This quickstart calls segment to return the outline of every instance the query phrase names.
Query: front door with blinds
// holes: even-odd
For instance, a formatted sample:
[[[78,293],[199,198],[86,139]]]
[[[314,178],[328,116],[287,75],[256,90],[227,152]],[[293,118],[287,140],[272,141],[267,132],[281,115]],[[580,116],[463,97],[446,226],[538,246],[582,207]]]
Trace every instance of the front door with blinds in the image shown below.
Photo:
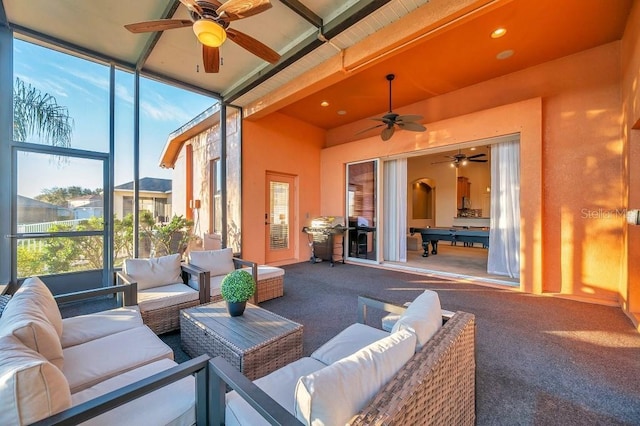
[[[273,173],[267,173],[266,179],[267,185],[267,201],[265,217],[266,239],[266,262],[269,263],[283,261],[294,258],[295,247],[292,229],[295,224],[294,211],[294,205],[296,186],[295,184],[296,180],[295,176]]]

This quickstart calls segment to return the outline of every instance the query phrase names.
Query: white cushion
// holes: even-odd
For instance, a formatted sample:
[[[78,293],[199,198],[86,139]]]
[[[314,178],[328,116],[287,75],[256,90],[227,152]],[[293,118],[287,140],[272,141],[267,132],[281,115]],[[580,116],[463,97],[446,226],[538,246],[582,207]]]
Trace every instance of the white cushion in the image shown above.
[[[173,351],[157,336],[147,326],[141,326],[98,339],[63,349],[66,364],[62,370],[69,383],[72,394],[92,386],[102,381],[139,367],[164,358],[173,360]]]
[[[284,275],[285,271],[281,268],[267,265],[258,265],[257,272],[258,280],[262,280],[274,278]]]
[[[0,319],[0,335],[12,335],[19,339],[24,345],[40,354],[59,368],[62,368],[64,363],[62,346],[58,335],[53,325],[49,322],[40,305],[36,303],[29,297],[12,297],[7,304]]]
[[[417,340],[416,350],[419,350],[442,326],[442,312],[438,294],[430,290],[426,290],[411,303],[392,328],[392,332],[404,329],[408,329],[416,334]]]
[[[181,254],[173,254],[171,255],[146,259],[125,259],[123,271],[137,282],[137,287],[138,291],[150,288],[171,284],[182,282],[181,273]]]
[[[221,293],[221,286],[222,282],[226,276],[226,274],[222,275],[210,275],[210,297],[219,296]],[[192,275],[192,277],[189,281],[189,285],[195,289],[199,289],[199,283],[197,278]],[[244,267],[240,270],[244,270],[251,274],[252,274],[252,268],[248,267]]]
[[[0,341],[0,425],[15,425],[30,424],[71,407],[71,398],[68,384],[60,370],[35,351],[29,349],[13,336],[1,336]]]
[[[211,297],[221,295],[221,286],[222,282],[226,276],[227,275],[220,275],[216,276],[212,276],[210,280],[210,295]]]
[[[315,359],[307,357],[303,357],[253,382],[270,396],[279,404],[289,412],[294,415],[294,395],[296,384],[299,378],[319,370],[326,366]],[[253,426],[262,425],[268,425],[265,419],[256,411],[241,397],[234,390],[226,394],[225,424],[228,426],[235,425],[249,425]]]
[[[62,347],[65,348],[79,344],[129,329],[143,325],[142,319],[139,310],[137,306],[132,306],[118,308],[90,314],[77,316],[63,319],[63,333],[61,339]]]
[[[141,312],[151,311],[192,301],[199,299],[199,292],[187,285],[180,283],[151,288],[144,290],[138,292],[138,305]]]
[[[355,323],[346,328],[316,350],[310,356],[327,365],[329,365],[358,351],[367,346],[389,335],[388,332],[366,325],[359,323]]]
[[[165,386],[158,390],[127,403],[81,424],[94,426],[101,425],[107,426],[118,425],[195,425],[195,378],[190,376]],[[152,375],[169,369],[177,365],[174,361],[164,359],[140,367],[99,383],[91,387],[72,395],[71,399],[74,406],[151,376]]]
[[[359,412],[402,367],[415,353],[416,336],[405,329],[386,337],[341,360],[311,374],[301,377],[296,385],[295,398],[295,416],[306,425],[343,425]]]
[[[215,250],[195,251],[190,253],[189,258],[189,263],[207,271],[209,271],[211,276],[225,275],[233,271],[235,268],[233,260],[233,252],[231,247],[219,250]]]
[[[26,297],[36,303],[47,319],[51,323],[59,337],[61,337],[63,329],[62,318],[58,305],[48,287],[41,281],[39,277],[30,277],[25,280],[13,296],[13,298],[19,298]]]

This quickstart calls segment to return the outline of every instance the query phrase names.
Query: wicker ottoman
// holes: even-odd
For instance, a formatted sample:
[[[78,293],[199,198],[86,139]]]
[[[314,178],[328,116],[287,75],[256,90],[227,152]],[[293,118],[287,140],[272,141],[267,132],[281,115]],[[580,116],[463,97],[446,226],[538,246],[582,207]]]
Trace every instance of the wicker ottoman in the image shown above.
[[[214,302],[181,311],[181,346],[190,357],[195,357],[205,353],[213,357],[222,356],[235,367],[251,380],[262,377],[300,358],[303,351],[303,326],[252,304],[248,304],[243,315],[238,317],[232,317],[228,315],[225,302]]]
[[[250,302],[255,303],[260,303],[264,301],[283,296],[284,294],[284,275],[285,271],[281,268],[267,265],[258,265],[258,279],[256,293]]]

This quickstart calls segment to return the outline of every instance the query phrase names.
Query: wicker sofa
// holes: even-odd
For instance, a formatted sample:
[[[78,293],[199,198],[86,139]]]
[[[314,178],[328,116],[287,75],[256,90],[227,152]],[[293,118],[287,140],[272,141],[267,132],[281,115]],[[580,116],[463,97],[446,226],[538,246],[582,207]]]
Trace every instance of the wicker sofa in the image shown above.
[[[178,366],[173,360],[173,351],[144,324],[137,307],[130,304],[135,298],[135,285],[124,285],[85,291],[54,297],[43,282],[34,277],[26,280],[8,301],[0,317],[0,424],[75,424],[79,423],[100,425],[115,424],[194,424],[197,417],[204,419],[207,414],[206,404],[196,407],[196,379],[190,374],[202,370],[200,382],[206,384],[207,357],[191,361],[187,364]],[[58,303],[81,300],[88,297],[101,296],[122,291],[125,307],[63,319],[58,308]]]
[[[302,358],[252,383],[220,357],[211,360],[210,389],[213,393],[212,400],[219,405],[210,409],[213,424],[311,424],[315,420],[325,424],[378,425],[439,424],[473,425],[475,421],[475,316],[466,312],[439,313],[442,325],[437,329],[428,330],[427,335],[434,332],[426,341],[420,335],[412,341],[406,336],[414,330],[405,320],[408,315],[422,314],[418,298],[409,307],[397,306],[370,298],[359,297],[359,323],[348,327],[308,357]],[[399,315],[398,323],[390,333],[365,325],[369,306]],[[423,324],[416,326],[416,335],[424,332]],[[405,349],[416,342],[409,355]],[[226,386],[232,387],[233,391],[225,394]]]

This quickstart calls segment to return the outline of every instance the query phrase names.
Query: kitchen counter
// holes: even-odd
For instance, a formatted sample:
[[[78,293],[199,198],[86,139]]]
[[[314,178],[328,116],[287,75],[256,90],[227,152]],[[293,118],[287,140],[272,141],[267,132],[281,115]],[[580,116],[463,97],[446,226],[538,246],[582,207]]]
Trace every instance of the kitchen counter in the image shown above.
[[[490,217],[453,217],[453,226],[466,227],[490,227]]]

